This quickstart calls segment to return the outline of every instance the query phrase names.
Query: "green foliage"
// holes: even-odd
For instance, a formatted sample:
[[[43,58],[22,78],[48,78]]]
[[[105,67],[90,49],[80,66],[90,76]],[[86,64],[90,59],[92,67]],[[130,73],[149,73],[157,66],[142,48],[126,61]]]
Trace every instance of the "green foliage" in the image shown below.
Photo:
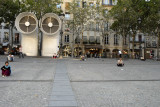
[[[70,5],[69,11],[72,15],[73,13],[73,20],[75,25],[80,25],[81,26],[85,24],[87,22],[88,18],[87,15],[88,17],[89,11],[89,7],[87,4],[84,8],[78,7],[77,2],[78,1],[74,0],[73,1]]]
[[[56,8],[57,4],[61,3],[60,0],[34,0],[36,1],[32,0],[24,0],[26,7],[27,11],[29,12],[33,12],[36,16],[38,20],[40,20],[44,14],[52,12],[50,13],[54,13],[59,14],[63,11],[62,10],[57,8],[57,6]]]
[[[158,9],[160,6],[160,1],[158,0],[152,0],[149,2],[144,1],[146,0],[119,0],[116,6],[115,6],[111,9],[110,14],[113,18],[115,21],[111,27],[113,30],[116,29],[121,32],[123,31],[121,30],[127,29],[128,27],[133,30],[132,31],[136,33],[137,30],[141,30],[141,32],[148,33],[155,31],[155,30],[158,25],[158,20],[160,20],[160,18],[158,14]],[[142,19],[141,20],[141,23],[138,23],[138,18]],[[128,33],[130,30],[128,29]]]
[[[70,9],[69,11],[72,15],[73,13],[73,19],[67,23],[70,25],[72,25],[74,22],[74,28],[77,28],[73,30],[79,30],[78,28],[82,29],[80,30],[83,31],[84,25],[88,24],[89,19],[90,20],[93,20],[97,22],[98,23],[107,19],[108,17],[108,15],[107,15],[105,10],[108,10],[106,9],[101,5],[100,6],[100,1],[102,0],[94,0],[96,1],[96,5],[91,6],[87,4],[86,3],[85,7],[79,6],[78,8],[78,3],[77,1],[79,0],[73,0],[73,1],[70,5]],[[73,26],[70,27],[73,28]]]
[[[20,5],[22,4],[17,0],[0,0],[0,23],[4,22],[5,23],[11,25],[13,28],[15,20],[15,19],[18,14],[23,11],[24,11],[24,5]]]

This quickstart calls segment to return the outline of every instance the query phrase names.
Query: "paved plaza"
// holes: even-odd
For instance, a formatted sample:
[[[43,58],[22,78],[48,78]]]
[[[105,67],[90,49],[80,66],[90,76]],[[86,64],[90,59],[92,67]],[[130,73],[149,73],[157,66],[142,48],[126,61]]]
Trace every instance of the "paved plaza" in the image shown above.
[[[117,67],[116,65],[117,59],[99,59],[97,58],[87,59],[87,61],[81,61],[78,59],[69,58],[59,59],[46,58],[28,57],[23,58],[25,59],[20,59],[17,57],[15,57],[15,61],[10,63],[12,70],[12,75],[9,77],[0,77],[0,107],[52,107],[59,106],[64,107],[66,106],[71,107],[71,105],[74,107],[76,106],[81,107],[159,107],[160,103],[160,61],[148,60],[145,61],[128,59],[124,60],[125,66],[123,67]],[[0,56],[0,66],[2,66],[6,60],[6,56]],[[64,97],[60,97],[61,94]]]

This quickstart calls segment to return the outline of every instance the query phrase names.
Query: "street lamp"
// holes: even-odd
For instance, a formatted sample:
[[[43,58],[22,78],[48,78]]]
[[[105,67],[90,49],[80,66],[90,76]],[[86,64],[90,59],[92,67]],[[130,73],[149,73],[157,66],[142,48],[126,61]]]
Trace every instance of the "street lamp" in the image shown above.
[[[63,56],[62,49],[62,43],[63,31],[63,21],[65,17],[64,18],[65,14],[63,13],[62,13],[58,16],[60,16],[61,22],[61,29],[60,34],[61,38],[60,47],[60,58],[64,57]]]
[[[140,51],[139,54],[141,60],[142,54],[142,45],[141,47],[142,41],[142,35],[140,39],[139,37],[139,43],[140,41],[139,49]],[[141,19],[139,16],[138,21],[139,25],[139,29],[140,29]]]

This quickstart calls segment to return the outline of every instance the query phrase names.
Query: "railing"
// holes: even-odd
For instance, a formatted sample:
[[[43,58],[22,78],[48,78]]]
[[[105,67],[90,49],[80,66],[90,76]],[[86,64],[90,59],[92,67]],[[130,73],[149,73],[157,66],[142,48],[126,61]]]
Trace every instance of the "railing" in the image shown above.
[[[138,40],[134,40],[135,43],[144,43],[144,40],[140,41]],[[133,40],[130,40],[130,42],[133,42]]]
[[[114,46],[118,46],[120,44],[118,43],[114,43]]]

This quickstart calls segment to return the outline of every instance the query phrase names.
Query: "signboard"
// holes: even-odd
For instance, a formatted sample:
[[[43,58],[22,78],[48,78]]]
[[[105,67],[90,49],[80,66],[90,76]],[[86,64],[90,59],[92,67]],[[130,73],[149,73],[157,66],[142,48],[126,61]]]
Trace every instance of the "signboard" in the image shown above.
[[[145,52],[148,53],[150,53],[150,51]]]

